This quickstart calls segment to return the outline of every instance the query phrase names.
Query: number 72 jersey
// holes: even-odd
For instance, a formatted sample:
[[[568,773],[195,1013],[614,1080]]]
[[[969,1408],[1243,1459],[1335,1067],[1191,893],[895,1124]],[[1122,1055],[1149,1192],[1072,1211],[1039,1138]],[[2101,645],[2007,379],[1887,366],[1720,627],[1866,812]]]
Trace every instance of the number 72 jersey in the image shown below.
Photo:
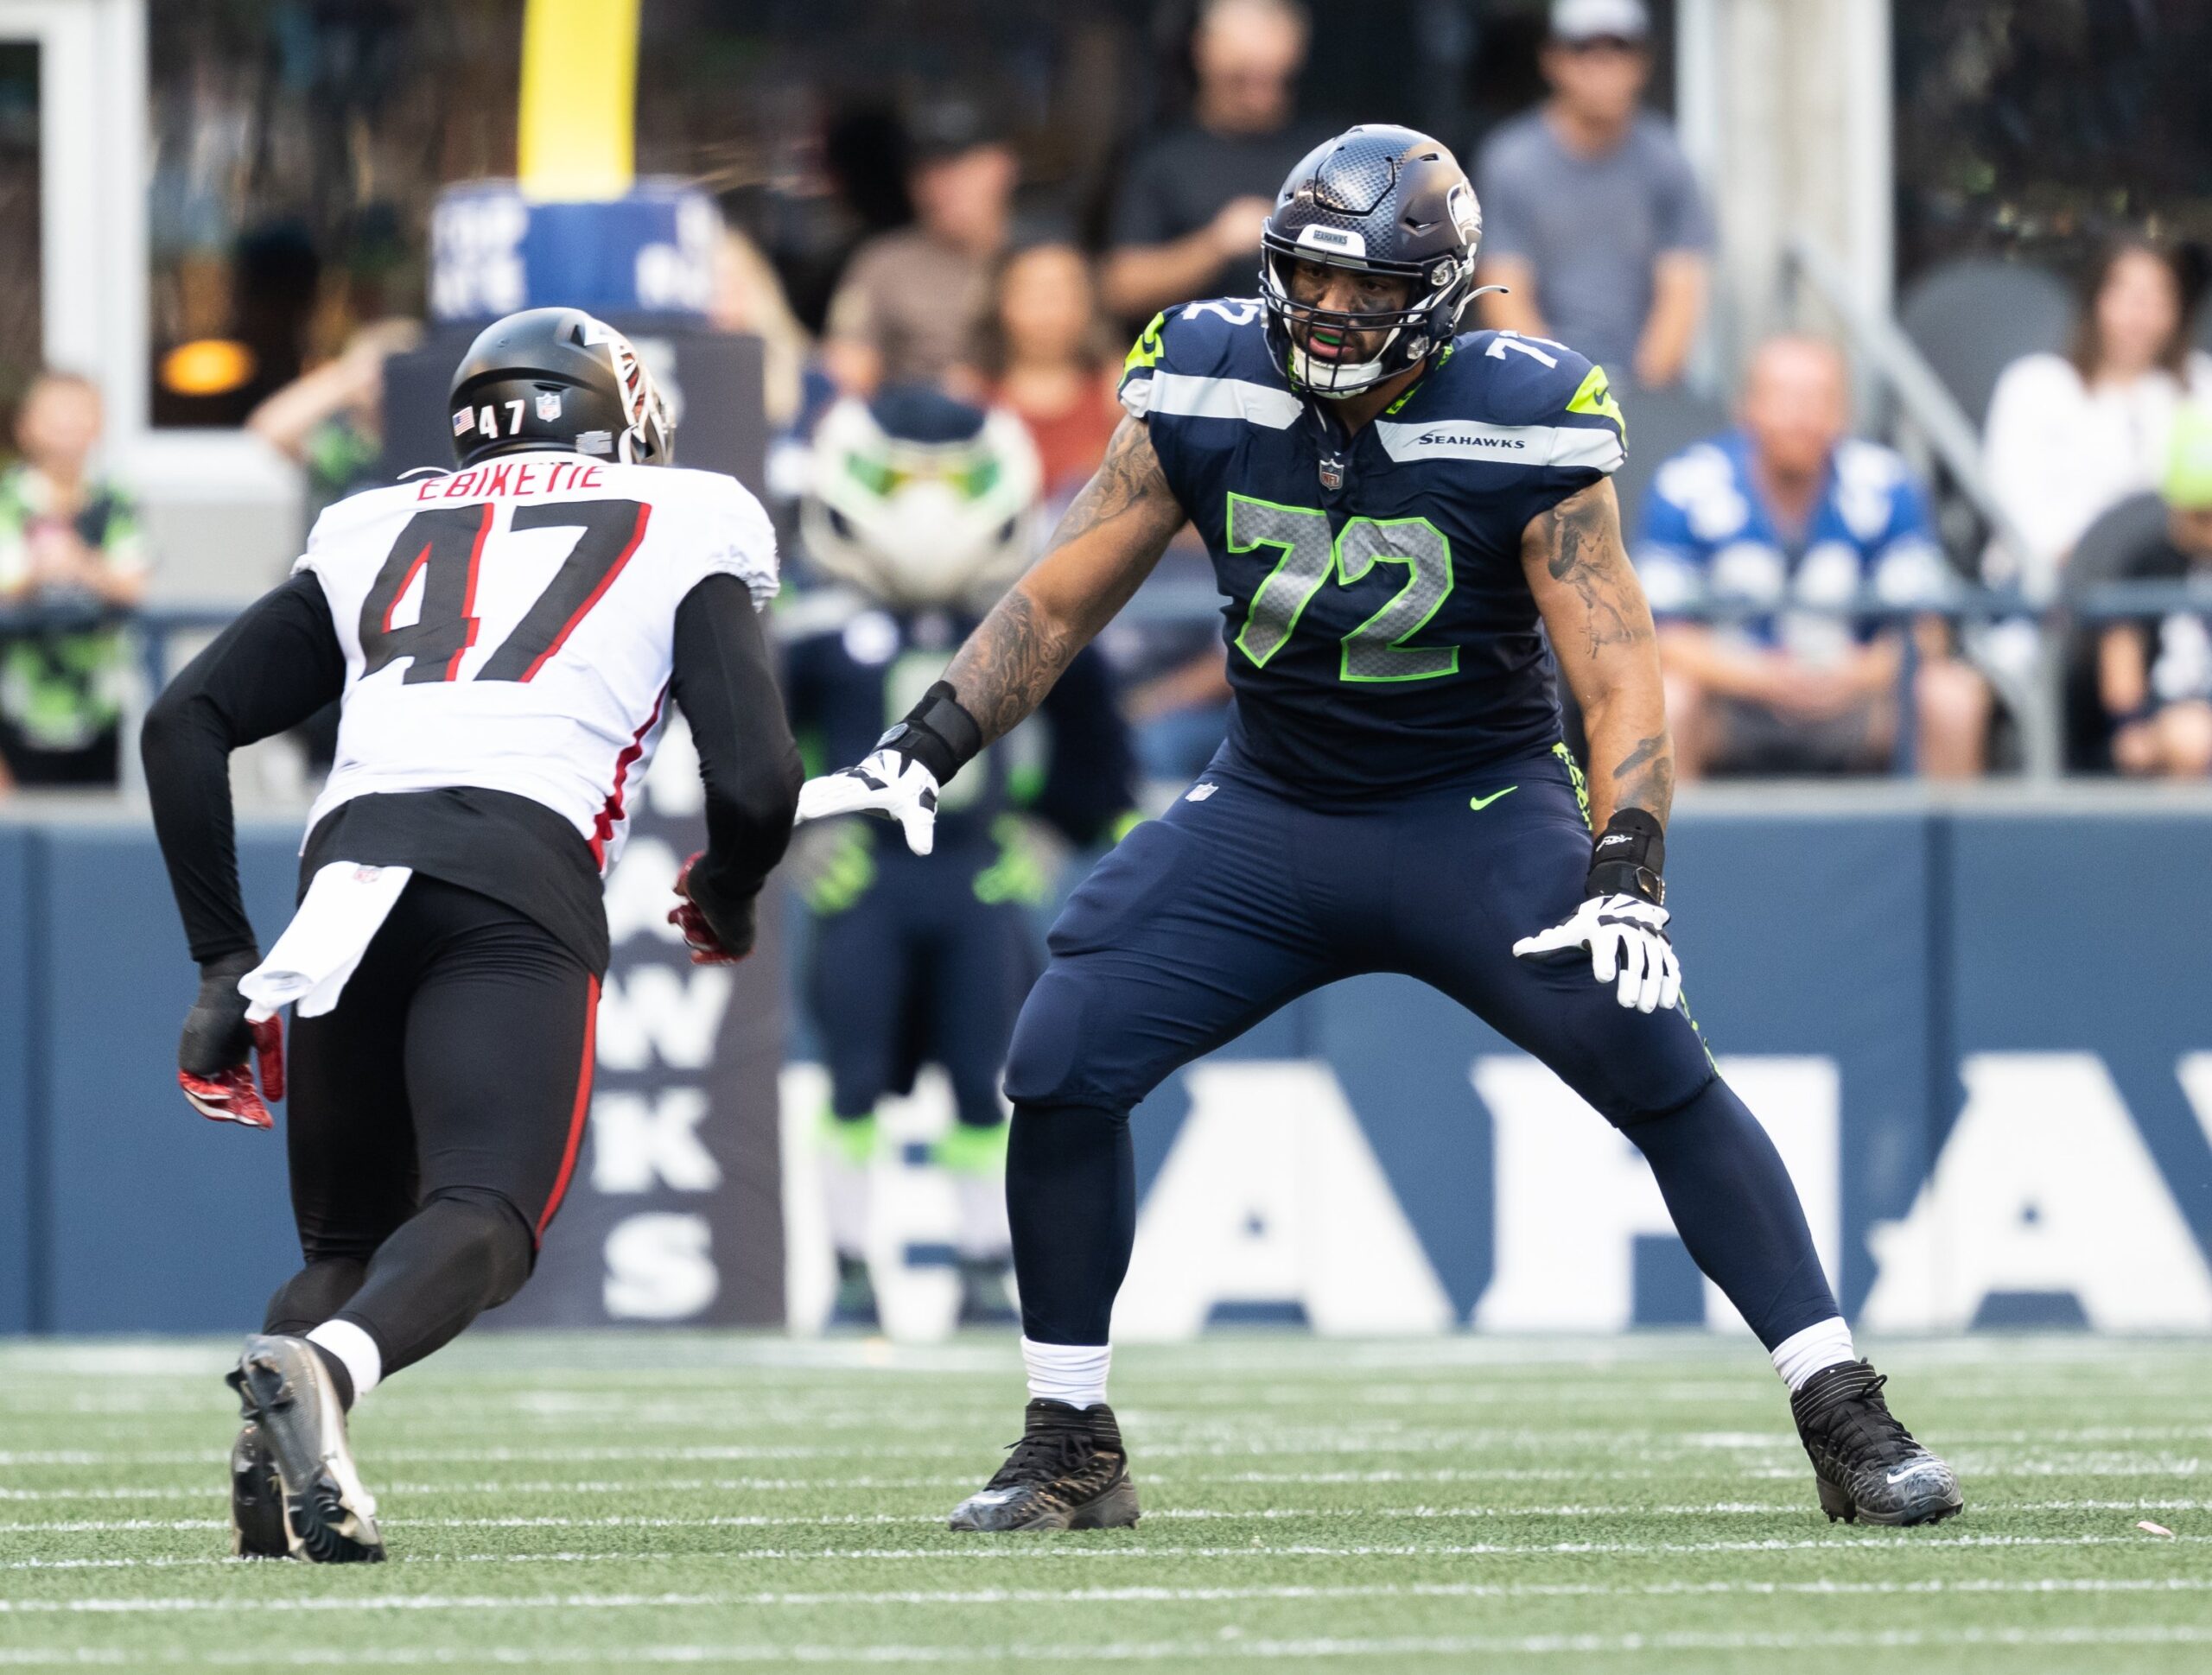
[[[1382,415],[1349,435],[1329,402],[1306,399],[1285,375],[1256,298],[1195,302],[1157,317],[1130,352],[1120,388],[1124,406],[1144,420],[1167,481],[1207,545],[1223,595],[1235,747],[1264,770],[1319,799],[1424,790],[1550,746],[1560,738],[1554,670],[1521,559],[1523,530],[1541,513],[1617,468],[1624,456],[1624,424],[1603,371],[1564,345],[1493,331],[1461,335]]]
[[[614,464],[561,451],[524,453],[355,496],[325,511],[295,568],[321,582],[347,664],[334,769],[308,820],[310,831],[333,809],[359,795],[470,787],[519,794],[555,810],[577,829],[604,872],[618,853],[632,800],[667,721],[675,613],[684,595],[709,574],[733,574],[764,605],[778,589],[774,536],[759,502],[732,478],[703,471]]]

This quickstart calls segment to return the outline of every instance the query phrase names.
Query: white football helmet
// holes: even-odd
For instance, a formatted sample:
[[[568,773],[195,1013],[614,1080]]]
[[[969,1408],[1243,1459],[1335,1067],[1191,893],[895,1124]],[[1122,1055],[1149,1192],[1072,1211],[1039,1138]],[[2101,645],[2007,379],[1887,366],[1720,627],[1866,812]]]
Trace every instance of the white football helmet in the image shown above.
[[[1022,421],[1009,411],[975,407],[927,388],[885,390],[871,402],[842,399],[824,414],[814,435],[811,479],[801,507],[801,529],[808,555],[823,571],[894,607],[985,603],[1023,571],[1034,550],[1042,468]]]

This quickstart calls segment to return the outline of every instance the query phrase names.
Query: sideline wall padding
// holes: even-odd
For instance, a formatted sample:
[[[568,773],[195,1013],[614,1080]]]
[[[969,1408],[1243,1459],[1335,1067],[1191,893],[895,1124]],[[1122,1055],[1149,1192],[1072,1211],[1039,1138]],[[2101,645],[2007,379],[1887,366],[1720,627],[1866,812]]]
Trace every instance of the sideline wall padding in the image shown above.
[[[198,1117],[175,1088],[175,1041],[197,985],[158,851],[149,831],[55,826],[36,834],[44,852],[35,930],[44,949],[39,1056],[44,1098],[48,1247],[40,1322],[53,1332],[228,1330],[254,1325],[274,1285],[298,1264],[283,1162],[283,1128],[264,1133]],[[281,929],[292,906],[296,834],[241,832],[238,855],[248,910],[266,947]]]
[[[30,1330],[38,1323],[34,1310],[33,1240],[38,1230],[34,1178],[38,1162],[32,1125],[35,1070],[32,1046],[30,911],[34,885],[33,838],[22,831],[0,828],[0,1335]]]
[[[1693,1009],[1716,1052],[1831,1060],[1840,1094],[1841,1279],[1846,1307],[1859,1309],[1876,1278],[1869,1233],[1908,1214],[1961,1106],[1961,1064],[1975,1053],[2092,1052],[2105,1064],[2189,1229],[2212,1253],[2212,1110],[2198,1113],[2183,1091],[2183,1064],[2212,1090],[2212,918],[2202,881],[2212,820],[2204,811],[2112,808],[2082,813],[1877,811],[1857,815],[1683,813],[1670,846],[1670,898]],[[173,1048],[194,982],[152,834],[141,828],[0,827],[0,1331],[228,1331],[254,1325],[268,1292],[296,1264],[278,1133],[260,1135],[198,1119],[175,1090]],[[1495,1272],[1497,1214],[1492,1117],[1471,1082],[1470,1064],[1504,1044],[1453,1004],[1404,979],[1375,975],[1307,997],[1224,1050],[1230,1060],[1319,1060],[1335,1077],[1458,1319],[1465,1320]],[[264,827],[240,835],[249,907],[265,942],[291,906],[296,831]],[[1637,1255],[1637,1322],[1680,1319],[1687,1258],[1663,1238],[1641,1237]],[[1173,1077],[1134,1116],[1140,1183],[1155,1180],[1192,1107],[1186,1077]]]

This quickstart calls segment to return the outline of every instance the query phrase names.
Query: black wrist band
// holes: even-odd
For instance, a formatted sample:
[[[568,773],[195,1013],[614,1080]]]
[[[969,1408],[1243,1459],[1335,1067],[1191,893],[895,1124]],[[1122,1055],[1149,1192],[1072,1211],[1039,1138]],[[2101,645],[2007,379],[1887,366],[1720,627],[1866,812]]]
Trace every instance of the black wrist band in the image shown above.
[[[941,680],[931,686],[912,711],[878,741],[879,748],[895,746],[926,768],[942,786],[982,748],[981,726],[957,701],[953,687]]]
[[[1592,859],[1586,881],[1586,896],[1630,894],[1656,905],[1663,904],[1664,834],[1658,820],[1643,809],[1630,809],[1617,811],[1593,844]]]

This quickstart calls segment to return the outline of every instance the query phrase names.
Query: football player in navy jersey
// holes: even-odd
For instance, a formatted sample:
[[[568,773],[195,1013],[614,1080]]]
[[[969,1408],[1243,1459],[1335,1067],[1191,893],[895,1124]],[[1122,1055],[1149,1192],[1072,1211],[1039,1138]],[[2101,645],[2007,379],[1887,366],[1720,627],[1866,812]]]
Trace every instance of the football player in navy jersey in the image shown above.
[[[1855,1355],[1789,1177],[1766,1132],[1719,1075],[1682,1003],[1661,882],[1674,770],[1651,616],[1624,550],[1610,473],[1623,459],[1624,424],[1603,371],[1563,345],[1498,332],[1456,336],[1481,227],[1474,193],[1445,147],[1404,128],[1358,126],[1315,149],[1287,180],[1264,235],[1260,297],[1196,301],[1156,318],[1129,356],[1114,446],[1036,566],[995,607],[918,705],[858,765],[802,790],[801,819],[864,808],[918,827],[959,765],[1024,716],[1135,590],[1186,517],[1206,540],[1222,592],[1235,706],[1229,742],[1167,815],[1139,827],[1073,895],[1049,936],[1050,966],[1024,1005],[1009,1057],[1008,1202],[1032,1401],[1007,1465],[952,1514],[956,1530],[1114,1527],[1138,1516],[1127,1450],[1105,1398],[1109,1314],[1133,1246],[1135,1197],[1128,1111],[1166,1075],[1319,985],[1363,971],[1399,971],[1436,986],[1551,1068],[1642,1151],[1690,1253],[1773,1355],[1830,1516],[1918,1524],[1961,1509],[1956,1476],[1889,1414],[1878,1375]],[[1587,780],[1560,743],[1555,675],[1563,673],[1584,714],[1592,770]]]
[[[1110,836],[1134,805],[1131,751],[1102,657],[1087,650],[1043,701],[1044,734],[988,751],[943,792],[929,832],[934,852],[925,862],[870,821],[847,819],[808,832],[792,868],[815,923],[807,996],[832,1082],[820,1164],[839,1280],[832,1324],[872,1328],[878,1314],[867,1260],[878,1104],[911,1088],[920,1063],[939,1064],[953,1087],[957,1120],[931,1154],[954,1184],[962,1324],[1010,1321],[1002,1180],[1007,1129],[999,1083],[1016,1011],[1038,968],[1033,915],[1046,898],[1051,872],[1031,815],[1079,849]],[[783,612],[787,701],[795,727],[831,762],[857,757],[942,674],[954,650],[1034,552],[1040,473],[1034,447],[1019,418],[912,386],[833,406],[815,433],[813,483],[801,506],[806,555],[831,583]]]

